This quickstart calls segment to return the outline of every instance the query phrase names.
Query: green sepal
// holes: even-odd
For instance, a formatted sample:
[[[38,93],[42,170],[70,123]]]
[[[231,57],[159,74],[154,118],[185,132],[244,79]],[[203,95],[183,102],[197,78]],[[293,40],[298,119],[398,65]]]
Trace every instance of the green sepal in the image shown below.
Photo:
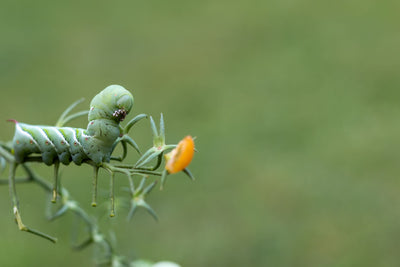
[[[0,155],[0,174],[2,174],[6,167],[6,160],[2,157]]]
[[[122,142],[123,141],[132,146],[138,153],[140,155],[142,154],[140,150],[138,145],[137,144],[130,136],[126,135],[125,134],[122,138]]]
[[[141,164],[147,157],[151,156],[152,153],[156,152],[156,150],[153,146],[152,148],[148,149],[137,161],[135,165],[135,167],[141,166],[143,164]]]
[[[161,175],[161,181],[160,190],[163,190],[167,179],[167,177],[169,174],[167,170],[164,170]],[[195,178],[191,172],[190,173],[189,169],[185,168],[184,170],[183,168],[183,172],[193,181],[195,180]]]
[[[142,154],[137,144],[131,137],[127,135],[123,135],[123,136],[118,138],[114,143],[112,147],[112,151],[114,151],[114,150],[118,144],[119,143],[121,143],[123,151],[121,156],[111,156],[110,160],[122,161],[126,158],[127,154],[127,144],[128,144],[134,148],[138,153],[139,155],[143,155]]]
[[[136,116],[128,122],[124,128],[123,133],[125,134],[129,133],[130,130],[132,126],[133,126],[139,121],[144,118],[146,118],[149,116],[146,114],[140,114]]]
[[[164,188],[165,183],[168,175],[170,174],[168,172],[165,168],[164,171],[162,173],[161,177],[161,181],[160,190],[163,190]]]
[[[195,181],[195,177],[193,175],[189,170],[190,169],[185,168],[184,170],[183,168],[183,172],[193,181]]]
[[[81,244],[72,244],[72,248],[77,251],[83,250],[85,248],[94,242],[92,238],[90,237],[88,238],[80,243]]]
[[[62,205],[61,208],[52,215],[47,218],[50,221],[52,221],[60,217],[66,213],[68,211],[69,207],[68,205]]]
[[[162,112],[161,114],[160,119],[160,131],[158,132],[157,128],[152,116],[150,116],[150,123],[153,135],[153,146],[156,147],[161,147],[165,146],[165,126]]]
[[[148,213],[156,220],[154,221],[158,221],[158,217],[154,210],[152,209],[150,205],[149,205],[143,200],[137,205],[143,207],[148,211]]]
[[[157,221],[158,221],[158,217],[154,210],[151,207],[145,200],[145,198],[151,191],[155,186],[157,183],[157,181],[155,181],[150,184],[146,187],[144,187],[147,179],[146,177],[143,177],[138,187],[132,192],[131,193],[132,197],[131,202],[131,207],[128,214],[127,218],[128,222],[132,218],[138,207],[142,207],[146,209],[149,214]]]
[[[66,123],[75,118],[80,116],[87,115],[88,113],[88,111],[82,111],[69,116],[68,115],[69,112],[76,107],[76,106],[84,101],[84,98],[82,98],[72,103],[61,115],[55,125],[57,127],[61,127],[65,125]]]
[[[61,127],[65,125],[69,122],[79,117],[83,116],[87,116],[89,112],[89,111],[86,110],[84,111],[77,112],[65,118],[62,124],[63,125],[61,125],[57,127]]]
[[[160,147],[153,147],[147,150],[137,162],[135,166],[135,168],[143,168],[144,165],[148,163],[155,158],[163,153],[167,150],[172,149],[176,147],[176,145],[164,145]]]
[[[146,158],[142,160],[139,164],[134,167],[139,168],[143,166],[148,163],[155,158],[160,155],[163,151],[161,150],[154,149],[150,155]]]

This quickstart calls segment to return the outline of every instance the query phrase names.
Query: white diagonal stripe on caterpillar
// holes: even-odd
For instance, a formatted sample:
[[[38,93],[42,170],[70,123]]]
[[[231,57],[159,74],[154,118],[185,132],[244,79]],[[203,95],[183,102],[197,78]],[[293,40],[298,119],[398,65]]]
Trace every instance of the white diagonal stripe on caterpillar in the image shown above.
[[[36,141],[30,133],[25,131],[19,124],[18,122],[16,125],[16,131],[21,134],[29,138],[32,143],[35,144],[38,149],[40,149],[40,147]]]

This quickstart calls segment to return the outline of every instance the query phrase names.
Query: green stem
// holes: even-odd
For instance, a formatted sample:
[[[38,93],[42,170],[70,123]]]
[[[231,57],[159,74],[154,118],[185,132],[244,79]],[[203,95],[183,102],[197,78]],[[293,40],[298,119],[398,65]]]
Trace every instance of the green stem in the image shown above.
[[[56,242],[56,239],[46,234],[30,228],[24,225],[22,222],[18,206],[18,201],[15,184],[18,183],[29,182],[33,182],[37,184],[47,192],[52,193],[53,189],[53,185],[33,172],[31,168],[25,164],[21,164],[25,171],[28,177],[15,179],[15,172],[17,165],[15,162],[13,155],[1,146],[0,147],[0,156],[4,157],[11,165],[10,170],[10,174],[8,182],[10,192],[12,199],[14,214],[20,230],[37,235],[53,242]],[[110,241],[106,239],[102,233],[98,229],[97,222],[91,218],[87,212],[80,207],[78,203],[72,200],[68,197],[70,195],[66,188],[59,186],[59,191],[62,196],[61,200],[63,205],[65,205],[86,223],[89,229],[89,235],[93,243],[97,243],[103,246],[107,252],[107,259],[111,261],[113,257],[118,257]],[[0,180],[0,185],[4,185],[8,183],[4,180]]]

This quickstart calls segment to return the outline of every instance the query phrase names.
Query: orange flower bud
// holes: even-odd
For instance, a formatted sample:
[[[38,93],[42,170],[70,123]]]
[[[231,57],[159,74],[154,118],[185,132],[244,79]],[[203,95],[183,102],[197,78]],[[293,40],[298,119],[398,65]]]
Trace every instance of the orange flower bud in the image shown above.
[[[165,155],[166,160],[166,164],[165,169],[171,174],[176,173],[183,170],[184,169],[189,165],[192,160],[194,153],[194,142],[192,137],[191,136],[187,136],[179,142],[176,148],[175,148],[169,153]]]

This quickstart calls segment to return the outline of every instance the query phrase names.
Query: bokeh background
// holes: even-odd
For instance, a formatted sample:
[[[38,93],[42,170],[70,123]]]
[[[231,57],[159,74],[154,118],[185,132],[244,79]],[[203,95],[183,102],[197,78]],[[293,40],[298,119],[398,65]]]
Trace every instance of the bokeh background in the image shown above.
[[[101,175],[102,207],[94,211],[90,206],[92,169],[88,166],[63,168],[63,183],[84,208],[99,216],[104,232],[114,231],[120,253],[132,259],[171,260],[186,266],[399,266],[400,226],[400,61],[399,2],[363,0],[337,1],[288,0],[210,1],[18,1],[2,0],[0,11],[0,140],[12,139],[14,126],[5,120],[11,118],[34,124],[54,124],[61,112],[72,102],[82,97],[87,99],[79,108],[86,109],[91,98],[109,84],[122,84],[136,96],[133,114],[148,113],[158,119],[161,112],[165,115],[168,143],[175,143],[188,133],[196,137],[198,151],[190,168],[197,178],[193,184],[182,173],[170,178],[164,191],[153,191],[148,200],[161,218],[158,224],[141,209],[130,223],[125,222],[126,210],[119,210],[117,218],[110,220],[106,216],[108,176]],[[19,232],[13,220],[7,185],[0,188],[0,266],[92,266],[93,248],[78,252],[70,250],[70,233],[78,228],[71,213],[54,222],[46,222],[44,211],[48,199],[39,187],[32,185],[18,185],[22,213],[27,224],[59,237],[57,245],[28,234]],[[140,122],[132,135],[144,150],[151,145],[149,122]],[[50,181],[53,169],[38,165],[37,170]],[[85,118],[72,122],[71,126],[86,127]],[[124,176],[119,176],[120,187],[124,185]],[[132,151],[131,161],[137,157]]]

